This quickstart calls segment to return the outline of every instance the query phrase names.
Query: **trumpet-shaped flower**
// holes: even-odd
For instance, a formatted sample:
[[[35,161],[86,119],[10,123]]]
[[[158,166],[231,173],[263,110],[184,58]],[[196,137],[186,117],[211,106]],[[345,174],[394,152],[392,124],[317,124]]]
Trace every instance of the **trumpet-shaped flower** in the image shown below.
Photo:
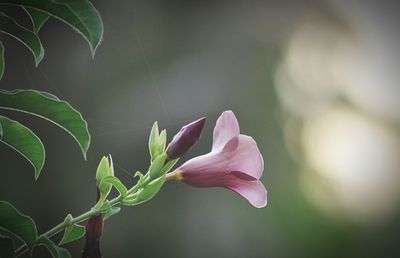
[[[267,202],[267,190],[259,179],[262,175],[264,167],[263,158],[255,142],[252,137],[240,133],[239,125],[237,119],[232,111],[224,111],[218,119],[214,129],[212,151],[207,154],[193,158],[186,162],[175,171],[167,175],[167,179],[173,178],[184,182],[190,185],[198,187],[223,187],[232,190],[245,198],[254,206],[258,208],[266,206]]]

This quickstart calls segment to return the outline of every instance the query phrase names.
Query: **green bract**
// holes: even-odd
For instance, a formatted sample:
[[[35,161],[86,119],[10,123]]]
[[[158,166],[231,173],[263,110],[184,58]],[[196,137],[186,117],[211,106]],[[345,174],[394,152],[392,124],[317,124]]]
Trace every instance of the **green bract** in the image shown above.
[[[104,199],[105,199],[109,193],[112,187],[112,184],[107,182],[108,183],[105,183],[101,184],[101,182],[105,177],[114,175],[114,171],[111,154],[108,158],[104,156],[101,160],[98,166],[96,174],[96,184],[99,189],[101,197],[99,198]]]

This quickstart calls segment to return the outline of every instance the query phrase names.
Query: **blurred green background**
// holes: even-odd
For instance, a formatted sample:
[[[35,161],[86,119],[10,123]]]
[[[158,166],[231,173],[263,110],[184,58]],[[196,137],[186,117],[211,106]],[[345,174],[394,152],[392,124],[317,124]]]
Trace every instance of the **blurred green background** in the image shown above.
[[[34,68],[33,58],[26,48],[11,38],[1,35],[6,51],[6,71],[0,87],[5,89],[28,88],[48,91],[69,102],[87,118],[92,137],[87,163],[83,160],[80,150],[71,137],[46,121],[7,111],[1,112],[30,126],[44,142],[47,154],[44,170],[35,184],[32,166],[18,154],[4,145],[0,145],[0,198],[14,203],[17,208],[33,217],[42,232],[63,220],[66,214],[78,215],[93,205],[95,200],[95,170],[102,155],[112,154],[116,167],[116,175],[127,185],[133,185],[133,173],[137,170],[146,171],[149,162],[147,139],[152,123],[157,120],[161,128],[166,128],[170,138],[185,124],[204,115],[208,120],[201,142],[183,160],[210,151],[215,120],[223,110],[232,109],[240,122],[242,133],[250,135],[256,140],[265,160],[265,170],[262,179],[268,190],[269,203],[266,208],[256,209],[237,195],[225,189],[197,189],[175,182],[168,183],[154,199],[140,206],[124,208],[121,213],[107,221],[101,243],[103,257],[400,257],[398,243],[400,236],[400,136],[400,98],[398,4],[393,1],[331,1],[93,1],[104,21],[104,39],[93,60],[86,42],[66,25],[54,19],[49,20],[40,32],[46,54],[38,68]],[[82,240],[67,245],[74,257],[79,257],[84,244]],[[20,22],[29,26],[29,21],[21,10],[9,7],[6,11],[20,13]]]

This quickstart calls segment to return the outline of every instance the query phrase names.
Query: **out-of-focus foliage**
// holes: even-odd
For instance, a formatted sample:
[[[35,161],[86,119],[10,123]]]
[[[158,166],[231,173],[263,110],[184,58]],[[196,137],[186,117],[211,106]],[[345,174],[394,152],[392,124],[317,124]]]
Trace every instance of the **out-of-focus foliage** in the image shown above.
[[[32,23],[32,28],[25,28],[17,23],[13,18],[3,14],[0,15],[0,31],[12,36],[20,41],[31,50],[35,58],[35,62],[36,66],[40,63],[44,55],[44,50],[38,35],[39,31],[49,17],[54,17],[69,25],[83,36],[89,44],[93,56],[102,39],[103,31],[103,27],[100,15],[93,5],[87,0],[76,0],[72,1],[56,0],[1,0],[0,5],[9,5],[21,7],[25,10],[31,19]],[[0,80],[4,70],[3,49],[1,52]]]
[[[27,113],[36,116],[40,117],[55,124],[63,129],[73,137],[79,145],[85,158],[90,144],[90,135],[88,130],[87,123],[83,118],[82,115],[67,102],[59,99],[50,93],[33,90],[14,90],[12,91],[0,90],[0,109],[4,109]],[[45,158],[45,154],[43,145],[41,141],[31,130],[17,122],[11,120],[3,116],[0,116],[0,122],[3,128],[1,141],[2,141],[19,152],[33,164],[35,169],[35,178],[37,179],[42,169]]]
[[[38,245],[41,245],[45,246],[48,251],[49,251],[53,258],[71,258],[71,255],[67,249],[59,247],[51,240],[48,237],[42,236],[37,240]]]
[[[33,166],[35,170],[35,178],[38,178],[43,167],[45,159],[45,152],[44,147],[40,139],[28,128],[16,121],[10,119],[6,117],[0,115],[0,123],[2,127],[2,137],[0,140],[3,143],[9,146],[18,152],[26,158]],[[4,174],[1,176],[5,176]]]
[[[20,239],[28,246],[31,251],[36,244],[37,238],[37,231],[36,226],[32,219],[29,217],[20,213],[13,205],[8,202],[4,201],[0,201],[0,228],[5,230],[9,232]]]

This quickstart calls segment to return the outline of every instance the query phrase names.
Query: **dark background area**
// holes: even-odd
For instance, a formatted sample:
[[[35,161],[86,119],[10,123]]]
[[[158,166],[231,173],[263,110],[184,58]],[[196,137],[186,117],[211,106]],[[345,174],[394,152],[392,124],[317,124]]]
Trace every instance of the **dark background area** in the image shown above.
[[[92,138],[87,162],[72,138],[60,129],[43,120],[24,114],[0,110],[4,114],[29,126],[43,140],[46,150],[46,163],[39,180],[35,182],[33,168],[22,156],[4,145],[0,145],[0,199],[9,201],[37,222],[40,233],[62,221],[67,214],[80,215],[95,203],[95,171],[101,156],[109,154],[113,156],[117,176],[129,187],[134,183],[133,175],[136,170],[146,171],[149,161],[147,138],[154,120],[168,130],[168,140],[185,124],[204,115],[208,120],[201,142],[181,162],[210,150],[214,123],[222,111],[230,109],[235,112],[244,134],[251,135],[257,142],[265,161],[265,170],[262,179],[268,190],[269,203],[266,208],[256,209],[240,197],[225,189],[197,189],[175,182],[168,182],[157,196],[149,202],[137,207],[124,207],[120,213],[107,221],[101,243],[104,257],[399,257],[400,221],[399,207],[400,189],[400,100],[398,6],[395,2],[372,1],[92,1],[102,16],[104,27],[104,39],[93,60],[87,43],[68,26],[55,19],[50,19],[39,32],[45,49],[45,58],[36,69],[30,52],[20,43],[4,34],[0,35],[5,47],[6,69],[0,87],[7,89],[34,89],[48,91],[69,102],[80,111],[88,122]],[[26,14],[11,6],[2,11],[19,14],[18,21],[30,27]],[[67,245],[74,257],[79,257],[83,244],[82,240]]]

